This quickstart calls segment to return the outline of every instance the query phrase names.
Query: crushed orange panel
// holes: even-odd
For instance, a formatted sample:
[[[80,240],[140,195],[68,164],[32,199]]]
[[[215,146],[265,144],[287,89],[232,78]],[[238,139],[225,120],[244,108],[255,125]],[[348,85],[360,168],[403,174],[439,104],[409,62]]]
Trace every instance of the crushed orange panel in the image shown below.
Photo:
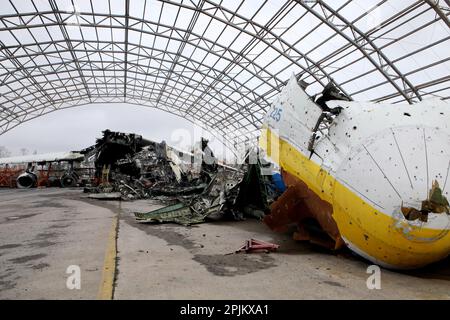
[[[289,173],[282,171],[284,181],[288,188],[271,206],[271,213],[264,218],[264,221],[273,231],[284,232],[288,231],[290,225],[297,224],[297,231],[293,236],[295,240],[306,240],[323,246],[332,249],[340,249],[344,244],[335,221],[332,217],[333,208],[331,204],[323,200],[311,190],[307,186],[304,182]]]

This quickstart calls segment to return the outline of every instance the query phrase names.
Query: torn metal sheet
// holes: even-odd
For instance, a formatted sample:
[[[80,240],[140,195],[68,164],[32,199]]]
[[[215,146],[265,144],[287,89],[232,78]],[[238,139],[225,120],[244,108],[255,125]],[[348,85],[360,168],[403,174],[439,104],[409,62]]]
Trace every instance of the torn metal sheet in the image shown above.
[[[428,222],[428,216],[430,213],[439,214],[443,213],[450,214],[450,208],[449,203],[447,199],[442,193],[442,191],[437,180],[434,180],[428,198],[422,202],[421,208],[419,209],[412,207],[401,206],[401,211],[407,220],[413,221],[418,219],[423,222]]]
[[[276,196],[277,192],[272,188],[269,196],[268,186],[273,184],[272,180],[261,174],[261,163],[251,164],[246,161],[244,165],[233,167],[219,164],[212,151],[208,146],[208,140],[202,138],[198,143],[193,153],[184,153],[168,146],[164,142],[158,143],[146,140],[137,135],[110,131],[106,130],[102,139],[98,139],[96,146],[87,152],[96,153],[95,164],[97,170],[98,186],[94,188],[85,188],[85,192],[102,193],[111,192],[120,194],[121,200],[152,199],[163,197],[167,201],[176,201],[182,204],[179,208],[176,204],[163,210],[157,210],[144,214],[136,213],[136,218],[141,221],[154,222],[174,222],[184,224],[201,223],[207,218],[213,220],[225,218],[237,220],[243,220],[245,215],[262,219],[268,210],[268,201]]]
[[[173,205],[167,206],[163,208],[154,210],[150,212],[144,213],[135,213],[135,217],[139,222],[150,223],[167,223],[171,222],[187,226],[204,222],[205,216],[196,212],[190,208],[190,206],[181,203]]]
[[[289,187],[271,206],[271,214],[264,217],[264,222],[273,230],[279,232],[283,232],[287,231],[289,225],[295,223],[297,226],[297,230],[294,235],[294,240],[304,240],[321,245],[330,249],[340,249],[344,244],[339,232],[337,225],[332,216],[333,208],[331,204],[323,200],[316,194],[302,181],[285,171],[282,172],[284,180]]]
[[[240,220],[244,218],[244,215],[256,217],[261,220],[268,209],[268,203],[265,185],[261,175],[259,165],[250,165],[245,173],[241,171],[231,170],[225,167],[218,167],[214,173],[207,173],[210,180],[201,193],[178,198],[181,203],[147,213],[135,213],[136,218],[141,221],[144,220],[150,222],[171,222],[180,223],[185,225],[204,222],[206,219],[215,220],[225,218]]]

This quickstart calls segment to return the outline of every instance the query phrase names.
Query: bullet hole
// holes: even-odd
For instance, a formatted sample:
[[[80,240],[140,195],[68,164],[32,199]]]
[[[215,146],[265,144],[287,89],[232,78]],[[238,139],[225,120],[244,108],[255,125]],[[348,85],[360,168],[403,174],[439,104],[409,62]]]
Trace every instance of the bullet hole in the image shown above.
[[[404,116],[412,117],[411,116],[411,114],[410,114],[406,112],[405,111]]]

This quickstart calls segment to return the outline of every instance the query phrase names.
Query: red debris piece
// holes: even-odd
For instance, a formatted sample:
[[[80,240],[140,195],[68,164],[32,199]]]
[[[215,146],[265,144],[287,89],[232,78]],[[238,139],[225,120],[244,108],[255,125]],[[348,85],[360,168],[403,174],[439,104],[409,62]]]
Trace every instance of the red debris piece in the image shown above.
[[[236,253],[246,252],[244,253],[261,252],[267,252],[274,251],[279,248],[279,245],[262,241],[260,240],[252,239],[248,239],[250,240],[246,240],[245,244],[238,250],[237,249]]]

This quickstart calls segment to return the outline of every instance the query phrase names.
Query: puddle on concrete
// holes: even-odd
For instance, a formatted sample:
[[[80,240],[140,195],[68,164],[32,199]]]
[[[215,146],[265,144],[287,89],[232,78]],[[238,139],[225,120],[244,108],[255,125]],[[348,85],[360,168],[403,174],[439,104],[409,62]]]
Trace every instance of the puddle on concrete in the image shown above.
[[[268,254],[262,253],[264,254],[242,254],[220,255],[195,255],[193,260],[203,265],[211,273],[218,276],[230,276],[243,275],[274,267],[276,266],[275,259]]]
[[[32,265],[31,268],[37,270],[41,270],[50,266],[49,264],[45,263],[40,263],[36,265]]]
[[[180,227],[176,225],[164,224],[152,224],[152,225],[141,223],[136,222],[134,218],[129,215],[121,216],[121,220],[125,222],[129,225],[133,227],[143,231],[147,234],[157,237],[167,242],[168,246],[173,245],[180,246],[188,250],[196,249],[198,246],[195,242],[188,239],[185,235],[178,232],[177,231]],[[190,228],[188,227],[182,227],[185,228]]]
[[[15,273],[11,272],[6,272],[8,273],[1,274],[0,277],[0,292],[7,290],[13,289],[15,288],[17,283],[14,281],[12,280],[16,280],[19,278],[17,277],[13,278],[15,279],[7,279],[10,278]]]
[[[44,201],[34,202],[30,204],[30,207],[37,208],[67,208],[67,206],[62,204],[58,201],[52,201],[46,200],[48,201]]]
[[[16,258],[11,259],[7,260],[10,261],[16,264],[20,264],[35,260],[43,258],[47,256],[46,254],[36,254],[34,255],[29,255],[23,256]]]
[[[44,248],[52,246],[57,244],[57,242],[47,241],[49,240],[45,240],[41,241],[33,242],[29,244],[28,243],[28,247],[35,248]]]
[[[51,229],[63,229],[68,227],[72,225],[70,224],[54,224],[56,225],[52,225],[47,228]]]
[[[18,247],[22,246],[22,244],[5,244],[7,245],[2,245],[0,246],[0,250],[9,249],[17,248]]]
[[[16,282],[9,280],[4,280],[6,281],[0,280],[0,292],[7,290],[10,290],[15,288],[16,286]]]
[[[36,237],[35,239],[46,240],[58,237],[61,234],[57,232],[46,232],[44,233],[39,233]]]

